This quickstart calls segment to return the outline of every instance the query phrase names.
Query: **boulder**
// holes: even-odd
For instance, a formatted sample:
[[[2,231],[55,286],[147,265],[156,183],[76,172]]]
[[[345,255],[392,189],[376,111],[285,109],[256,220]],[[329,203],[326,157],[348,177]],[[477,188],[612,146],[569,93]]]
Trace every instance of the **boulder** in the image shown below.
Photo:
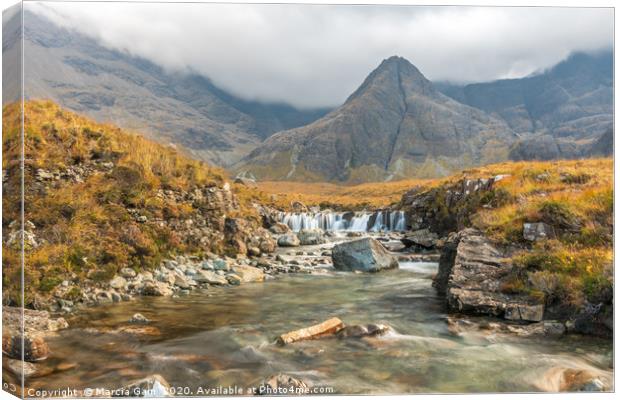
[[[49,356],[49,349],[47,343],[41,335],[27,334],[25,336],[19,335],[3,334],[2,341],[2,350],[3,354],[10,358],[21,360],[22,358],[22,339],[23,341],[23,361],[34,362],[44,360]]]
[[[308,394],[309,389],[307,384],[301,380],[281,373],[279,374],[270,376],[261,382],[255,392],[258,395],[268,395],[266,396],[275,395],[297,395]]]
[[[376,336],[384,334],[388,332],[390,328],[386,325],[382,324],[369,324],[365,325],[348,325],[338,332],[338,338],[359,338],[369,336]]]
[[[480,231],[469,228],[450,235],[442,248],[438,271],[432,285],[442,294],[446,296],[449,311],[465,313],[489,315],[516,321],[533,322],[542,320],[544,312],[543,302],[537,302],[524,295],[503,293],[500,289],[503,281],[512,272],[512,264],[510,259],[490,242]]]
[[[550,239],[555,237],[555,233],[553,227],[543,222],[538,222],[534,223],[523,223],[523,239],[530,241],[536,241]]]
[[[322,244],[326,242],[324,231],[321,229],[302,229],[297,233],[297,237],[298,237],[301,245],[315,245]]]
[[[397,258],[390,254],[377,240],[370,238],[364,238],[350,242],[346,242],[336,245],[332,250],[332,260],[335,269],[345,271],[377,272],[386,269],[398,268],[398,263]]]
[[[300,245],[300,241],[298,237],[298,236],[291,232],[289,232],[279,237],[277,242],[278,246],[283,247],[296,247]]]
[[[120,274],[123,278],[130,279],[135,278],[137,275],[136,271],[131,268],[126,267],[126,268],[121,269]]]
[[[199,283],[206,283],[216,285],[224,285],[228,283],[227,279],[222,275],[220,275],[212,271],[204,270],[199,270],[194,277],[194,280]]]
[[[276,341],[279,345],[284,345],[303,340],[316,339],[328,335],[332,335],[337,333],[345,327],[343,322],[338,317],[334,317],[319,324],[280,335]]]
[[[139,313],[135,313],[129,320],[128,322],[130,323],[143,324],[151,322],[146,318],[146,317]]]
[[[438,239],[438,235],[425,228],[408,233],[402,238],[401,237],[401,242],[407,247],[418,246],[424,248],[434,248]]]
[[[269,229],[270,232],[274,234],[284,234],[288,232],[290,232],[290,228],[286,224],[279,222],[275,222]]]
[[[234,273],[240,278],[242,283],[255,282],[260,282],[264,281],[264,277],[265,275],[262,269],[246,265],[239,265],[232,268]]]
[[[242,278],[235,274],[229,274],[227,275],[226,276],[227,282],[231,284],[232,285],[240,285],[242,282]]]
[[[122,277],[117,275],[111,280],[109,284],[111,288],[116,289],[121,289],[125,287],[127,283],[127,281]]]
[[[168,296],[172,295],[172,289],[166,284],[162,282],[148,282],[144,284],[142,290],[142,294],[148,296]]]

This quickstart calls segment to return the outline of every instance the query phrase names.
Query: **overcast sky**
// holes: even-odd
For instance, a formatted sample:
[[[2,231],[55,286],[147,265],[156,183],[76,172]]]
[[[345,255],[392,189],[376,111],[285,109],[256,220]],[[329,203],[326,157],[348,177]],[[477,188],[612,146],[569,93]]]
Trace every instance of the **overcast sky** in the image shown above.
[[[554,65],[575,51],[597,51],[611,48],[613,43],[613,9],[537,8],[476,8],[454,7],[264,5],[205,4],[67,3],[26,4],[26,8],[46,15],[58,23],[99,39],[107,46],[149,59],[169,69],[193,69],[211,78],[217,85],[243,98],[287,102],[300,107],[331,106],[340,104],[384,58],[394,55],[406,57],[430,79],[436,81],[475,82],[514,77],[521,77]]]

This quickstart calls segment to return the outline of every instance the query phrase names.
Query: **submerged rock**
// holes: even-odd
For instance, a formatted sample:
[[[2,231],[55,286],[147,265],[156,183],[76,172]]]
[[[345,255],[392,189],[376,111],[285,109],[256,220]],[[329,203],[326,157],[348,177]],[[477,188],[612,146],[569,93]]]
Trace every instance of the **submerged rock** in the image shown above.
[[[146,317],[139,313],[135,313],[129,320],[128,322],[131,323],[142,324],[151,322],[146,318]]]
[[[46,341],[42,336],[27,334],[24,336],[17,334],[18,335],[3,334],[2,341],[2,350],[3,354],[10,358],[18,360],[22,360],[22,348],[23,350],[23,361],[34,362],[44,360],[49,356],[49,349]]]
[[[255,394],[262,395],[296,395],[307,394],[308,389],[308,385],[303,381],[285,374],[279,373],[281,374],[273,375],[263,380],[256,390]]]
[[[364,238],[358,240],[342,243],[335,246],[332,250],[332,259],[334,268],[338,270],[349,271],[376,272],[386,269],[398,268],[398,260],[386,250],[377,240],[370,238]]]
[[[131,383],[118,390],[118,394],[114,397],[168,397],[170,390],[170,385],[161,375],[155,374]]]
[[[389,326],[382,324],[369,324],[365,325],[348,325],[338,332],[338,338],[359,338],[369,336],[376,336],[381,335],[386,333],[390,330]]]
[[[284,345],[303,340],[315,339],[323,336],[336,334],[345,327],[343,322],[338,317],[334,317],[319,324],[280,335],[277,339],[277,343],[280,345]]]

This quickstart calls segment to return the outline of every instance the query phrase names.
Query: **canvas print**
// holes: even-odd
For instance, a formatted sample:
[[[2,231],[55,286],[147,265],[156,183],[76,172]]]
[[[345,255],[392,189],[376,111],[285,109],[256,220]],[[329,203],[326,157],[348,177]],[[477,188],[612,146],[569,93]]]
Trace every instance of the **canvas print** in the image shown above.
[[[3,12],[2,207],[2,390],[19,397],[189,397],[265,395],[432,394],[614,391],[613,278],[614,8],[433,6],[27,1]]]

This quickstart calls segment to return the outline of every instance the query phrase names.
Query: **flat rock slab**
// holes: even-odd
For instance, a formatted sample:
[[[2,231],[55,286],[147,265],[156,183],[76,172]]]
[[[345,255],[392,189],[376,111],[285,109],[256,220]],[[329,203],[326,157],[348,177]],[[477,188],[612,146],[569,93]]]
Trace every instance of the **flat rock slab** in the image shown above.
[[[328,335],[332,335],[337,333],[345,327],[344,323],[338,317],[334,317],[319,324],[287,333],[279,336],[276,342],[280,345],[284,345],[303,340],[307,340],[319,338]]]

